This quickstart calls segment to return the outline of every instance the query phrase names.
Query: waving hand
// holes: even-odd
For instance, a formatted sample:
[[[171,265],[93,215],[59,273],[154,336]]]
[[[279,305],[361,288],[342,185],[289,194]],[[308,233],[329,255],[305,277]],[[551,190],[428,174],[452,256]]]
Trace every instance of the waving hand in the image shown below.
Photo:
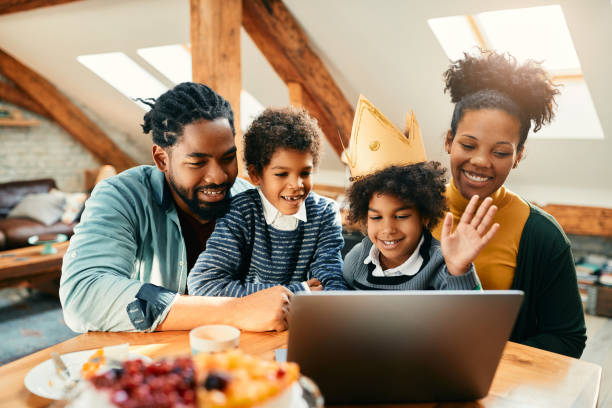
[[[453,223],[453,217],[450,212],[446,214],[443,223],[440,242],[442,253],[445,259],[448,271],[453,275],[462,275],[469,271],[470,265],[485,245],[490,241],[497,231],[499,227],[498,223],[491,225],[497,209],[496,205],[492,205],[492,199],[488,197],[478,206],[478,196],[474,195],[471,199],[462,215],[455,231],[452,231]]]

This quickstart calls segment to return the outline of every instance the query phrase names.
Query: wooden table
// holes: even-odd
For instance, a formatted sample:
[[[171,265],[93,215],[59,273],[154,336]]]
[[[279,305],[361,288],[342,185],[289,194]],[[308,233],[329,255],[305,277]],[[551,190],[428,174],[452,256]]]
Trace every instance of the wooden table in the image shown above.
[[[0,251],[0,287],[12,286],[26,280],[30,282],[35,283],[59,277],[61,272],[62,259],[69,245],[69,241],[58,243],[51,245],[57,249],[57,253],[44,255],[40,253],[45,245],[36,245],[12,250]]]
[[[510,342],[508,342],[488,396],[478,401],[466,403],[446,403],[406,404],[403,406],[418,407],[584,407],[596,407],[601,376],[601,366]],[[51,401],[39,397],[30,393],[25,387],[23,381],[28,371],[37,364],[49,358],[51,351],[65,353],[130,342],[132,351],[146,355],[155,359],[164,356],[184,355],[189,353],[188,332],[159,332],[157,333],[87,333],[0,367],[0,407],[40,407],[48,405]],[[242,333],[240,340],[240,348],[246,352],[269,359],[274,359],[274,349],[286,347],[288,333],[284,333]]]

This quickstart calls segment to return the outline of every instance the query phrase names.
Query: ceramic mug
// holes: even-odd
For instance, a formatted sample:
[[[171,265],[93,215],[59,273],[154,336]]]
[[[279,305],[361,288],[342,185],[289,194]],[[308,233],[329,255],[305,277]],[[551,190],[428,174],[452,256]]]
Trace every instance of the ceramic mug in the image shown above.
[[[194,328],[190,332],[190,345],[193,356],[200,353],[220,352],[238,347],[240,334],[240,330],[234,327],[226,325],[206,325]]]

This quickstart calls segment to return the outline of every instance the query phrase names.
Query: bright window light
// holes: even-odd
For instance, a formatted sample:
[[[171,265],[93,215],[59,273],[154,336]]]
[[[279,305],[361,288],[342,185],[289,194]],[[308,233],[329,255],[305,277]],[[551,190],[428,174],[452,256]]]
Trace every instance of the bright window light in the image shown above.
[[[191,54],[186,46],[178,44],[174,45],[162,46],[140,49],[137,51],[139,55],[171,81],[176,84],[183,82],[190,81],[192,77],[191,62]],[[251,123],[265,108],[253,95],[243,89],[241,92],[240,112],[241,122],[241,129],[244,133]]]
[[[528,59],[543,61],[543,67],[552,72],[568,74],[580,72],[580,63],[573,44],[561,7],[557,5],[480,13],[475,17],[482,32],[486,34],[489,49],[508,51],[520,61]]]
[[[165,86],[151,75],[133,60],[123,53],[118,52],[100,54],[84,55],[77,57],[77,60],[131,100],[135,98],[156,98],[168,89]],[[149,107],[137,101],[137,104],[148,111]]]
[[[151,65],[175,84],[190,81],[192,77],[191,60],[191,55],[184,45],[177,44],[139,49],[136,52]]]
[[[265,107],[255,98],[249,93],[243,89],[241,92],[240,110],[241,116],[241,128],[242,132],[246,132],[246,131],[254,119],[260,114],[264,111]]]
[[[480,40],[486,48],[500,52],[507,52],[515,57],[521,63],[528,59],[542,62],[543,67],[553,76],[554,82],[564,84],[560,89],[561,94],[556,97],[558,108],[555,120],[536,133],[531,132],[531,137],[541,139],[604,139],[603,131],[593,102],[586,83],[583,78],[580,63],[560,5],[538,7],[484,12],[473,16],[472,25],[468,16],[459,16],[436,18],[428,20],[429,25],[449,59],[456,60],[463,57],[463,52],[473,53]]]
[[[543,127],[536,133],[530,132],[529,138],[546,139],[604,139],[604,134],[602,128],[586,83],[582,80],[569,80],[565,81],[554,81],[563,85],[559,88],[561,93],[556,96],[557,108],[555,119],[549,124]]]
[[[479,45],[477,38],[469,24],[468,19],[464,16],[454,16],[448,17],[429,19],[428,23],[441,45],[450,60],[455,61],[462,58],[464,50],[468,52]]]

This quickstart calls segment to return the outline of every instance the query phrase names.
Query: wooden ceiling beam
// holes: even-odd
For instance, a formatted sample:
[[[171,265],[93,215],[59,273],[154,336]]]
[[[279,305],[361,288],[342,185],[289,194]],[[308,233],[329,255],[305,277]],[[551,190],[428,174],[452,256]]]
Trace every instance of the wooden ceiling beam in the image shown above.
[[[38,8],[52,6],[81,0],[0,0],[0,15],[24,11],[30,10]]]
[[[11,103],[15,105],[42,116],[48,119],[52,119],[49,113],[37,102],[32,99],[25,93],[16,87],[6,82],[0,82],[0,100]]]
[[[230,102],[234,113],[234,126],[236,133],[236,144],[240,175],[246,175],[243,163],[243,154],[242,139],[240,133],[240,96],[242,88],[240,35],[242,15],[242,5],[241,0],[190,0],[190,31],[193,81],[206,84]]]
[[[242,24],[251,38],[281,78],[286,83],[300,83],[311,98],[313,103],[318,106],[318,113],[311,111],[313,115],[317,117],[322,124],[329,122],[326,127],[335,128],[333,132],[328,129],[325,133],[330,143],[340,155],[341,149],[338,137],[339,134],[346,146],[350,135],[354,113],[353,107],[347,100],[319,57],[310,47],[307,36],[281,0],[242,0]]]
[[[32,99],[42,106],[56,122],[60,125],[98,159],[102,164],[111,164],[119,171],[135,166],[136,162],[126,154],[91,120],[65,96],[48,81],[4,51],[0,49],[0,73],[10,80]]]
[[[288,86],[290,103],[291,105],[302,108],[308,111],[310,115],[316,118],[321,129],[332,147],[340,157],[341,156],[343,149],[339,136],[338,130],[334,122],[330,120],[330,116],[325,112],[322,111],[319,105],[315,102],[313,98],[301,84],[296,82],[290,82],[286,85]]]

